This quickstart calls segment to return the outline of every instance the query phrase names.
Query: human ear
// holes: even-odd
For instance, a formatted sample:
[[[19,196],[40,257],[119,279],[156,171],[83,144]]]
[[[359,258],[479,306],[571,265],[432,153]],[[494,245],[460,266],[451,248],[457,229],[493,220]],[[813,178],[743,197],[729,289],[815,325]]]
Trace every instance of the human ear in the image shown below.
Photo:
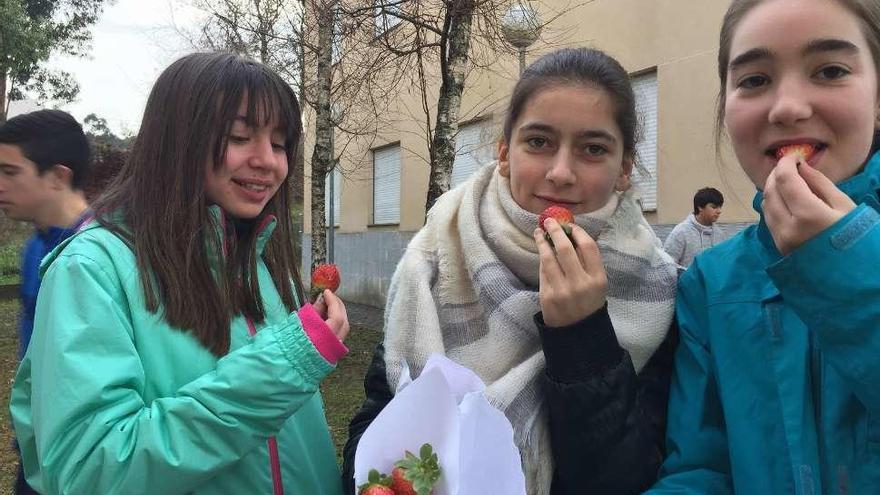
[[[72,188],[73,180],[73,171],[67,166],[60,164],[56,164],[46,172],[51,182],[53,188],[57,190]]]
[[[500,175],[506,178],[510,178],[509,146],[505,139],[498,140],[497,151],[497,158],[499,171]]]
[[[880,84],[878,84],[878,92],[875,103],[875,130],[880,130]],[[878,71],[878,82],[880,82],[880,71]]]
[[[617,178],[615,185],[615,190],[622,192],[626,191],[632,186],[631,177],[633,165],[632,157],[624,157],[621,164],[621,171]]]

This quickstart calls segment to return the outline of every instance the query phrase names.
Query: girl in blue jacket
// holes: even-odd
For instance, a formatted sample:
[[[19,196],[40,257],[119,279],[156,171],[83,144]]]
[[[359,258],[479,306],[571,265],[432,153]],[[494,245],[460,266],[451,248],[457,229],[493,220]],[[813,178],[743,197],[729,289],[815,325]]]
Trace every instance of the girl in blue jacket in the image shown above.
[[[670,398],[667,457],[661,471],[661,479],[650,493],[749,494],[880,494],[880,244],[878,124],[880,120],[880,3],[875,0],[733,0],[724,19],[720,36],[719,71],[721,82],[719,121],[726,129],[741,167],[759,190],[753,202],[761,221],[727,243],[703,253],[680,279],[677,306],[681,335]]]
[[[348,323],[343,303],[328,290],[319,303],[306,305],[295,266],[289,208],[289,166],[301,141],[301,118],[294,92],[280,77],[263,65],[232,54],[192,54],[175,62],[161,74],[149,97],[140,129],[128,163],[94,206],[96,218],[45,258],[32,342],[17,374],[11,398],[11,411],[28,481],[41,494],[282,494],[339,495],[342,487],[318,386],[344,352]]]

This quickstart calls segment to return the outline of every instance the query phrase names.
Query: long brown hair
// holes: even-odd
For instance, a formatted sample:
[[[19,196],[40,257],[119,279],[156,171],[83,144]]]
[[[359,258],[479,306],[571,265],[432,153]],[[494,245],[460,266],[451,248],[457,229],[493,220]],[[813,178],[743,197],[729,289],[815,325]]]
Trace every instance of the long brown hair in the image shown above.
[[[140,130],[127,163],[93,206],[98,222],[127,241],[134,251],[148,311],[159,312],[170,325],[192,333],[211,352],[219,357],[229,352],[231,319],[243,313],[260,323],[266,318],[257,279],[257,228],[245,229],[239,238],[210,216],[205,189],[205,166],[221,167],[226,150],[227,138],[242,101],[247,100],[246,122],[253,127],[275,122],[284,133],[288,162],[292,164],[301,136],[300,108],[292,89],[275,73],[260,63],[228,53],[195,53],[175,61],[159,77],[148,98]],[[294,264],[289,175],[258,218],[276,216],[276,228],[262,256],[285,306],[292,312],[296,305],[293,282],[301,295],[299,276]],[[216,258],[226,259],[222,267],[211,263]]]
[[[736,29],[748,12],[765,0],[733,0],[730,5],[723,19],[719,39],[718,65],[717,66],[720,83],[720,90],[718,95],[715,127],[716,133],[716,146],[720,146],[725,110],[728,65],[730,61],[730,49]],[[859,21],[880,78],[880,2],[876,0],[836,0],[843,6],[849,10]],[[876,131],[875,136],[874,151],[880,144],[880,131]]]

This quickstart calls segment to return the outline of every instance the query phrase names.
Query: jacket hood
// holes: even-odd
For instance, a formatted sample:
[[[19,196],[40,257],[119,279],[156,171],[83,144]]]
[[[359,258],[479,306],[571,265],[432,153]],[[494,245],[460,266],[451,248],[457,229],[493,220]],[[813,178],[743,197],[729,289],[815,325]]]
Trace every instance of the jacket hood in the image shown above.
[[[694,228],[698,230],[702,233],[708,234],[712,234],[715,229],[714,224],[710,226],[703,225],[696,219],[695,214],[692,213],[688,215],[687,220]]]

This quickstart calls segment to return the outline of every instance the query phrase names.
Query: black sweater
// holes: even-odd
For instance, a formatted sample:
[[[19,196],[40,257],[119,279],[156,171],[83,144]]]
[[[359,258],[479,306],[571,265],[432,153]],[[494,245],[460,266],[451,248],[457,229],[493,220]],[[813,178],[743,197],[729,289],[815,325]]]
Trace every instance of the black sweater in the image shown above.
[[[621,495],[641,493],[653,484],[663,458],[667,403],[673,356],[679,338],[675,321],[666,338],[637,376],[628,354],[618,343],[606,307],[578,323],[562,328],[547,328],[540,313],[534,317],[541,335],[547,370],[542,378],[543,389],[549,408],[549,424],[555,469],[551,495],[609,494]],[[354,456],[361,435],[393,396],[387,380],[383,345],[378,344],[365,378],[366,400],[349,425],[349,437],[343,452],[343,484],[346,495],[354,494]]]

